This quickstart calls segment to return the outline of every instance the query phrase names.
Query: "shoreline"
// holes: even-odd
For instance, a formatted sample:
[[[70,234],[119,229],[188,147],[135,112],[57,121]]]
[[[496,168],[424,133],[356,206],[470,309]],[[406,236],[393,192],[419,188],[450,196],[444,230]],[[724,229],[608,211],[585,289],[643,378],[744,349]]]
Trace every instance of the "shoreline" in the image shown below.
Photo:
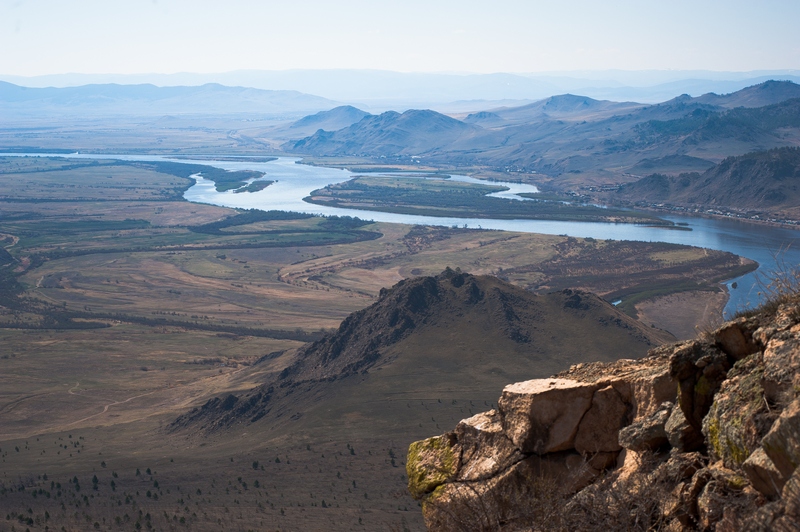
[[[651,325],[666,330],[672,334],[680,341],[693,339],[704,332],[712,330],[725,322],[724,309],[730,299],[730,292],[725,284],[720,284],[720,289],[716,291],[701,291],[679,292],[646,300],[636,305],[639,321],[646,325]]]

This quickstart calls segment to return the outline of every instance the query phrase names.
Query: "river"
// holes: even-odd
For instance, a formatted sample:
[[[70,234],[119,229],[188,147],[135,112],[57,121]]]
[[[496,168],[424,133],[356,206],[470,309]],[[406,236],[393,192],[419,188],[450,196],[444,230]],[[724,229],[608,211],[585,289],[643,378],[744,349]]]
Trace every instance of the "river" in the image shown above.
[[[348,215],[381,222],[450,226],[514,231],[604,239],[669,242],[726,251],[757,261],[761,265],[757,271],[727,282],[730,298],[725,308],[726,318],[737,311],[754,306],[761,300],[759,279],[764,280],[785,266],[794,267],[800,264],[800,230],[756,224],[733,219],[666,215],[661,217],[692,229],[687,231],[626,224],[529,220],[507,220],[431,217],[346,209],[310,204],[301,200],[313,190],[335,183],[347,181],[354,175],[350,171],[298,164],[296,158],[281,158],[268,162],[203,159],[177,159],[158,156],[73,154],[59,156],[77,158],[109,158],[125,160],[162,160],[210,165],[228,170],[255,170],[265,172],[264,179],[276,181],[264,190],[252,193],[216,192],[213,182],[200,178],[183,196],[190,201],[231,207],[285,210],[326,215]],[[511,190],[497,194],[507,198],[522,192],[536,192],[536,186],[513,183],[479,181],[465,176],[452,176],[454,180],[508,186]]]

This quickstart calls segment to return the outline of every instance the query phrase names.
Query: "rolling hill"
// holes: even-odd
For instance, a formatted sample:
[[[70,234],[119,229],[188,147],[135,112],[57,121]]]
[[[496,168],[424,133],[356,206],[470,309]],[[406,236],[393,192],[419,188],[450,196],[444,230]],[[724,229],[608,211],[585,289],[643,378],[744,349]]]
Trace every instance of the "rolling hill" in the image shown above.
[[[263,384],[241,395],[216,398],[178,419],[172,428],[207,431],[256,423],[262,428],[292,423],[293,433],[332,434],[347,430],[347,434],[367,437],[378,433],[411,439],[417,432],[419,411],[410,407],[421,400],[439,402],[440,415],[457,417],[470,402],[491,400],[505,381],[547,375],[577,363],[595,359],[609,360],[643,355],[648,349],[671,339],[668,333],[641,325],[591,293],[569,290],[538,296],[493,277],[470,275],[449,269],[435,277],[423,277],[402,281],[390,289],[384,289],[377,303],[346,318],[335,333],[297,350],[293,362],[280,373],[267,376]]]

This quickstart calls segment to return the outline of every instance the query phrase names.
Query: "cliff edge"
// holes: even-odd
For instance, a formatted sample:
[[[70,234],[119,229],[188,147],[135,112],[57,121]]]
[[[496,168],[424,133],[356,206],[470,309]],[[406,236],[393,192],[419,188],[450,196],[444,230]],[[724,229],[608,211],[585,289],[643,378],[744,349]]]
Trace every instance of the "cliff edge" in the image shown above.
[[[579,364],[548,379],[538,379],[506,385],[495,409],[461,421],[452,432],[410,444],[407,462],[409,491],[420,500],[429,530],[701,530],[800,531],[800,303],[793,301],[756,315],[729,322],[703,338],[652,349],[645,358],[604,363]]]

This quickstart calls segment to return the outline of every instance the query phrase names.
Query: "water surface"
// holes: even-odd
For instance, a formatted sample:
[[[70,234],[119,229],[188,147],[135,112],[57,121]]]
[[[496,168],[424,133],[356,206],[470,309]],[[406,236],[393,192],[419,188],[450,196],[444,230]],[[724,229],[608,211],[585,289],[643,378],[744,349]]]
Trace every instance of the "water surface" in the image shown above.
[[[356,174],[343,170],[297,164],[298,159],[285,157],[269,162],[215,160],[211,158],[197,160],[172,158],[160,156],[73,154],[56,156],[82,158],[102,158],[150,161],[162,160],[210,165],[228,170],[258,170],[266,173],[263,179],[276,181],[264,190],[252,193],[216,192],[213,182],[198,177],[196,184],[185,193],[184,197],[191,201],[230,207],[293,211],[324,215],[348,215],[381,222],[490,229],[605,239],[676,243],[726,251],[757,261],[761,265],[758,271],[726,282],[731,296],[725,310],[726,317],[739,310],[757,305],[761,299],[758,278],[767,279],[776,271],[786,266],[795,267],[800,264],[800,230],[755,224],[733,219],[667,215],[661,217],[692,229],[686,231],[630,224],[533,220],[507,220],[421,216],[346,209],[306,203],[302,199],[316,189],[349,180]],[[510,190],[492,195],[522,199],[514,194],[537,191],[535,186],[506,182],[488,182],[465,176],[451,176],[456,181],[507,186]]]

